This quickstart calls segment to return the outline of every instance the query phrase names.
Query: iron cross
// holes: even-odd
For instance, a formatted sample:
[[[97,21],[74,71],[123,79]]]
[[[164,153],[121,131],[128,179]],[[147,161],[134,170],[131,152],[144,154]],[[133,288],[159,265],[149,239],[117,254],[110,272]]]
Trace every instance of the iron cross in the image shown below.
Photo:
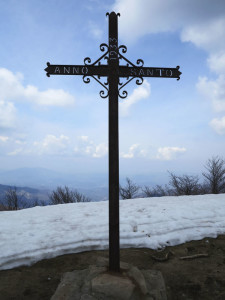
[[[178,66],[175,68],[166,68],[144,67],[144,61],[138,58],[136,65],[129,61],[123,54],[127,52],[126,46],[122,45],[118,47],[118,22],[117,18],[121,15],[114,12],[105,14],[109,17],[108,45],[104,43],[100,45],[100,49],[104,54],[92,64],[90,57],[84,58],[84,65],[51,65],[48,61],[46,70],[48,78],[51,75],[82,75],[84,83],[89,83],[91,78],[95,79],[103,88],[99,93],[102,98],[109,98],[109,185],[109,270],[119,272],[120,270],[120,256],[119,233],[119,138],[118,115],[118,97],[122,98],[126,98],[128,94],[123,88],[136,77],[136,84],[141,85],[144,77],[177,78],[179,81],[181,73]],[[120,60],[125,61],[125,65],[119,65]],[[107,77],[106,82],[100,80],[103,77]],[[106,60],[107,64],[102,64],[102,60]]]

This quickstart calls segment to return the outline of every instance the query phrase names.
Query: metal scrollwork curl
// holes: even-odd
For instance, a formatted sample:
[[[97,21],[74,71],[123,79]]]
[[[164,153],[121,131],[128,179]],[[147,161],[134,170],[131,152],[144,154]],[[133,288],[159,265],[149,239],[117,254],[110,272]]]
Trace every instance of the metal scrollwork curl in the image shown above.
[[[91,65],[91,59],[88,57],[87,56],[84,60],[84,64],[87,65]]]
[[[123,99],[124,99],[128,96],[128,92],[125,90],[122,91],[122,95],[120,92],[120,89],[119,92],[119,97]]]
[[[122,49],[122,53],[126,53],[127,51],[127,47],[125,45],[121,45],[120,47],[119,45],[118,52],[121,48]]]
[[[137,86],[138,85],[141,85],[142,84],[144,80],[143,81],[143,77],[138,77],[136,81]]]
[[[88,84],[89,82],[90,84],[90,77],[88,75],[84,75],[83,78],[83,82]]]
[[[124,45],[122,45],[118,47],[118,53],[119,59],[123,59],[127,64],[127,66],[139,67],[143,67],[144,63],[145,62],[141,59],[137,59],[137,60],[136,64],[138,65],[133,64],[133,63],[124,56],[123,55],[122,53],[126,53],[127,51],[127,47]],[[121,49],[121,53],[120,51]]]
[[[100,50],[103,52],[107,50],[108,50],[108,45],[104,43],[103,42],[100,46]]]
[[[102,90],[99,92],[100,97],[104,99],[108,97],[108,91]]]
[[[143,67],[144,65],[144,61],[142,59],[138,59],[137,62],[136,62],[139,67]],[[140,66],[140,64],[141,64],[141,65]]]
[[[100,50],[103,52],[105,52],[104,54],[93,63],[91,63],[91,59],[88,57],[87,56],[84,60],[84,64],[87,65],[93,65],[91,66],[97,65],[95,64],[101,65],[101,61],[103,58],[107,60],[108,62],[108,57],[105,55],[107,55],[109,51],[108,49],[108,45],[104,43],[103,42],[100,46]]]
[[[109,84],[108,81],[108,80],[103,84],[99,79],[92,75],[84,75],[83,78],[83,82],[87,84],[90,83],[91,79],[90,81],[90,77],[91,77],[97,81],[105,90],[101,90],[99,93],[102,99],[103,98],[107,98],[108,96],[108,88],[105,86]]]

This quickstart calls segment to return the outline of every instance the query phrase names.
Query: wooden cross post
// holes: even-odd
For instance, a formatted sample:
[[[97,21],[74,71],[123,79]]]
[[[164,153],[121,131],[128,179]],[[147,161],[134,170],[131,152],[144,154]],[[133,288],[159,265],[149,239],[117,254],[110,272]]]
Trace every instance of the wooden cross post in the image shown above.
[[[177,78],[179,81],[181,73],[178,66],[174,68],[143,67],[144,63],[142,59],[137,60],[136,65],[129,61],[123,54],[127,52],[126,46],[122,45],[118,47],[118,14],[113,12],[105,14],[109,17],[109,38],[108,45],[104,43],[100,45],[100,50],[105,53],[93,63],[89,57],[84,58],[84,65],[51,65],[48,61],[46,70],[48,78],[51,75],[82,75],[84,83],[89,83],[91,78],[95,79],[103,88],[99,93],[102,98],[109,98],[109,271],[120,272],[120,256],[119,233],[119,143],[118,110],[118,97],[125,99],[128,94],[123,88],[136,77],[136,84],[140,85],[144,82],[143,77]],[[127,65],[120,65],[119,60],[124,60]],[[107,82],[101,81],[101,77],[107,77]],[[103,59],[107,60],[107,64],[101,64]]]

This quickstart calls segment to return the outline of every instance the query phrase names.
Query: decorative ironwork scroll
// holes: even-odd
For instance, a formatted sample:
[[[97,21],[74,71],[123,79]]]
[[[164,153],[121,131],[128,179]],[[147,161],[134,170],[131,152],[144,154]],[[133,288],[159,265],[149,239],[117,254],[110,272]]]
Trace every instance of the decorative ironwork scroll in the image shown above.
[[[128,96],[128,92],[125,90],[121,91],[124,87],[134,79],[137,78],[136,83],[138,85],[140,85],[144,82],[143,77],[139,76],[127,76],[125,82],[121,82],[119,77],[119,86],[121,87],[118,87],[118,94],[120,98],[124,99]],[[138,59],[136,63],[138,64],[136,65],[135,65],[125,57],[121,54],[127,52],[127,47],[124,45],[122,45],[118,47],[118,54],[119,60],[123,60],[127,63],[126,66],[127,67],[131,67],[131,66],[135,68],[138,67],[142,67],[144,66],[144,62],[142,59]],[[121,53],[120,51],[121,49]]]
[[[87,66],[96,66],[101,67],[102,65],[101,61],[104,59],[105,60],[108,62],[109,57],[107,55],[109,52],[109,48],[107,44],[103,43],[100,46],[100,50],[105,53],[93,63],[91,62],[91,58],[87,57],[84,60],[84,64]],[[97,74],[96,73],[97,77],[94,75],[88,76],[90,75],[84,75],[83,78],[84,83],[90,83],[90,77],[91,77],[97,81],[104,89],[99,92],[100,97],[103,98],[107,98],[108,96],[108,89],[107,84],[108,86],[108,79],[106,82],[102,82],[100,81],[101,77],[102,76]],[[104,67],[106,66],[105,64]]]

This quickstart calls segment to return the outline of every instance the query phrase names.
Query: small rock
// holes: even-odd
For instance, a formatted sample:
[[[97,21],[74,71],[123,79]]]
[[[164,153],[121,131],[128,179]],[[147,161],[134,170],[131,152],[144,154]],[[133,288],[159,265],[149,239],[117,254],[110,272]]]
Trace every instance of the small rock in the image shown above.
[[[81,300],[98,300],[96,298],[91,295],[87,294],[83,294],[80,299]]]
[[[123,271],[128,271],[131,267],[131,265],[127,263],[123,262],[120,262],[120,269]]]
[[[122,300],[129,300],[134,290],[135,286],[129,278],[122,277],[109,274],[105,273],[107,274],[102,274],[98,276],[92,280],[92,292],[96,294],[104,295],[104,299],[109,299],[107,298],[113,297],[113,299]]]
[[[146,282],[144,277],[140,270],[136,267],[132,267],[127,274],[128,274],[129,278],[130,277],[136,282],[140,289],[142,293],[142,294],[146,295],[148,291],[146,286]]]
[[[98,257],[96,262],[96,266],[99,267],[105,267],[109,265],[109,259],[104,257]]]

